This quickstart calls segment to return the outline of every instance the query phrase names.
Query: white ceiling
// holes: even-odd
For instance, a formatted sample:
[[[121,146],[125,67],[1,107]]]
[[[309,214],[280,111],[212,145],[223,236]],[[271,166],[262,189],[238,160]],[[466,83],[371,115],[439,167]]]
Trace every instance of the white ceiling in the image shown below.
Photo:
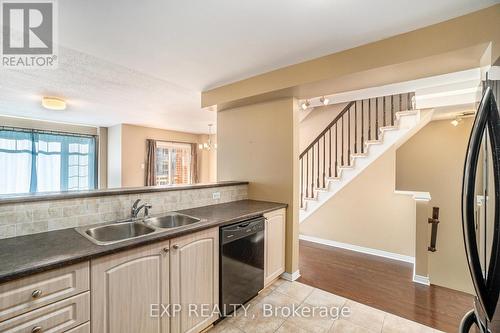
[[[200,92],[204,90],[275,69],[412,30],[471,12],[495,4],[498,0],[291,0],[254,0],[250,1],[220,0],[84,0],[58,1],[59,17],[60,65],[58,70],[17,72],[0,69],[0,113],[106,126],[124,122],[200,133],[207,132],[207,125],[215,120],[215,113],[200,109]],[[38,104],[38,99],[43,93],[67,98],[70,106],[66,112],[55,113],[42,110]]]

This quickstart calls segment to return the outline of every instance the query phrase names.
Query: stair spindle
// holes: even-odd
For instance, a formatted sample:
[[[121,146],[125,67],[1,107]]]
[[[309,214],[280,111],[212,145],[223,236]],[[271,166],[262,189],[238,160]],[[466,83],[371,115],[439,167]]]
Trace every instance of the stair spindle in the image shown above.
[[[354,154],[357,154],[357,126],[357,102],[355,102],[354,105]]]
[[[304,196],[304,190],[303,186],[304,180],[304,162],[303,158],[300,160],[301,164],[301,170],[300,187],[300,207],[303,208],[304,208],[304,204],[303,200]]]
[[[338,177],[338,127],[336,122],[335,125],[335,177]]]
[[[371,108],[371,99],[368,99],[368,140],[371,140]]]
[[[391,95],[391,126],[395,125],[394,124],[394,95]]]
[[[311,148],[311,157],[312,155],[311,164],[311,198],[314,198],[314,145],[312,150]]]
[[[332,177],[331,167],[331,163],[332,147],[331,130],[331,128],[330,127],[329,132],[329,173],[329,177]]]
[[[364,102],[365,101],[361,100],[361,153],[364,153]]]
[[[317,147],[317,188],[321,187],[320,186],[320,144],[318,140]]]
[[[386,96],[384,96],[383,99],[383,125],[385,128],[386,124]]]
[[[375,112],[376,110],[375,119],[375,139],[378,140],[379,136],[379,120],[378,122],[379,114],[379,102],[378,104],[379,99],[377,96],[376,101],[376,105]]]
[[[306,179],[305,184],[306,195],[304,196],[308,197],[309,195],[308,196],[309,180],[308,182],[309,174],[309,152],[307,152],[306,155]]]
[[[351,117],[350,112],[351,108],[349,108],[347,113],[348,123],[348,129],[347,127],[348,133],[347,154],[347,165],[350,165],[351,163],[351,144],[350,146],[351,138],[351,134],[350,136],[351,130],[351,123],[350,121]]]
[[[326,137],[323,137],[323,188],[327,187],[326,186],[326,171],[325,173],[326,167]]]
[[[341,120],[342,122],[341,126],[342,124],[341,143],[341,166],[344,166],[344,126],[344,117],[342,116]]]

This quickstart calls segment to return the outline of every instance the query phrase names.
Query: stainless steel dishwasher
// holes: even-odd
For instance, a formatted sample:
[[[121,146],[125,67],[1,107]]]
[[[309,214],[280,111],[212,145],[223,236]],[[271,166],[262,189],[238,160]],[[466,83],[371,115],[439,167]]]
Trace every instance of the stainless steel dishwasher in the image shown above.
[[[263,289],[264,281],[264,237],[265,221],[264,217],[259,217],[248,220],[220,228],[220,309],[224,316],[231,314],[238,306],[243,304],[254,297]]]

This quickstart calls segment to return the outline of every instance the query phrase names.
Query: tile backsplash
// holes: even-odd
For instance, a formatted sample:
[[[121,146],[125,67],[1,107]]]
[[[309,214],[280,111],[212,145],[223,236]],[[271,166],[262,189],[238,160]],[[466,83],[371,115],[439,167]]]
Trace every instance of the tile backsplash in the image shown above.
[[[130,210],[135,200],[139,199],[152,205],[150,215],[191,208],[246,199],[248,196],[247,185],[232,185],[221,187],[179,190],[161,192],[134,194],[124,194],[108,196],[58,200],[37,202],[0,205],[0,238],[6,238],[54,230],[114,221],[130,217]],[[215,191],[220,193],[220,199],[213,199]]]

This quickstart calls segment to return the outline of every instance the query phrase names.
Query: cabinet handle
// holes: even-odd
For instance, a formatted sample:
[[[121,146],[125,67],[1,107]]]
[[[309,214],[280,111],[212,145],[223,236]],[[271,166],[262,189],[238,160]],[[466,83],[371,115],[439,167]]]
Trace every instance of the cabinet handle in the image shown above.
[[[31,332],[34,333],[38,333],[42,332],[42,327],[40,326],[36,326],[32,328]]]
[[[179,247],[176,243],[175,245],[173,245],[174,250],[175,249],[179,249]]]
[[[163,252],[165,253],[169,253],[169,248],[163,248]]]
[[[33,299],[34,298],[38,298],[42,295],[42,291],[39,289],[37,289],[33,291],[31,295]]]

